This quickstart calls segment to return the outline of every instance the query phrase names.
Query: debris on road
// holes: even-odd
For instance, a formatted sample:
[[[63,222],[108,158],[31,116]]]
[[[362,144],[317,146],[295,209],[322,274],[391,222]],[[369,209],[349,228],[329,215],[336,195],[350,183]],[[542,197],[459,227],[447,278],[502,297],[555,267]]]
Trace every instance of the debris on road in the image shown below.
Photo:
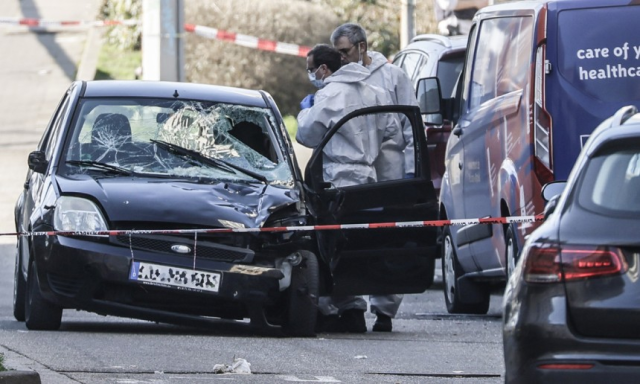
[[[218,364],[214,365],[213,372],[217,374],[231,373],[242,374],[251,374],[250,363],[245,360],[246,359],[240,358],[234,358],[234,362],[232,365]]]

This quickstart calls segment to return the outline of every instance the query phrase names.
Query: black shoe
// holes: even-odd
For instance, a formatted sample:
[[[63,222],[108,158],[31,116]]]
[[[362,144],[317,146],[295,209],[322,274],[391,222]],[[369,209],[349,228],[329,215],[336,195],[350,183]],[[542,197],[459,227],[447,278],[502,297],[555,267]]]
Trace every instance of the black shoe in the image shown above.
[[[340,322],[344,328],[349,333],[366,333],[367,331],[366,323],[364,313],[366,312],[362,310],[353,309],[345,310],[340,316]]]
[[[383,314],[377,314],[377,318],[373,326],[372,331],[377,332],[391,332],[392,330],[392,318]]]
[[[338,315],[328,315],[328,316],[318,313],[315,331],[318,333],[343,333],[347,332],[346,328],[342,324]]]

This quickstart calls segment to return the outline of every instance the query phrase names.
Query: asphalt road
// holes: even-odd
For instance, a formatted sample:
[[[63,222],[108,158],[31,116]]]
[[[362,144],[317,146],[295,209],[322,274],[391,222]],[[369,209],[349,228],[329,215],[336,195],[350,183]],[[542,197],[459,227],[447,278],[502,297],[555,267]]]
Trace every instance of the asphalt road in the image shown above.
[[[215,321],[206,329],[191,328],[96,315],[84,312],[65,310],[61,330],[52,332],[29,331],[12,317],[12,278],[14,245],[0,245],[0,352],[4,353],[9,366],[18,369],[31,369],[39,372],[42,382],[47,384],[88,383],[190,383],[224,381],[248,383],[318,382],[351,383],[500,383],[503,370],[501,337],[500,296],[493,296],[489,314],[485,316],[455,316],[444,313],[441,290],[434,289],[418,295],[406,295],[392,333],[340,334],[322,334],[315,338],[287,338],[267,337],[254,333],[246,322]],[[215,364],[232,365],[234,357],[246,359],[253,374],[247,375],[214,374]],[[374,319],[369,313],[367,320],[370,329]]]
[[[37,33],[22,27],[8,27],[0,24],[0,139],[0,303],[0,350],[9,368],[36,370],[45,384],[82,383],[189,383],[228,381],[250,383],[312,382],[377,383],[500,383],[503,370],[500,295],[493,296],[488,316],[453,316],[446,314],[442,293],[439,286],[422,294],[406,296],[394,325],[394,332],[386,334],[368,332],[360,335],[320,335],[316,338],[291,339],[255,335],[247,323],[216,321],[206,330],[94,315],[86,312],[64,311],[62,329],[56,332],[29,331],[12,317],[12,293],[15,237],[2,234],[14,232],[13,207],[24,182],[27,154],[34,149],[62,94],[74,78],[87,41],[87,30],[66,30],[55,33]],[[57,20],[85,20],[94,18],[101,0],[3,0],[0,17],[30,17]],[[215,364],[232,365],[234,358],[244,358],[250,365],[251,375],[222,375],[213,373]],[[367,320],[370,329],[374,319],[369,313]],[[303,163],[306,155],[300,152],[300,159]]]

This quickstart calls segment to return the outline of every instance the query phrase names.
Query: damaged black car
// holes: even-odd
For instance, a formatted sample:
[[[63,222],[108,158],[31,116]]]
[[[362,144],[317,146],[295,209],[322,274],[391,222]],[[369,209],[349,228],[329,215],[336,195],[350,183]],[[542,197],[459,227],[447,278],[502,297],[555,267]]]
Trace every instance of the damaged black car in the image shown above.
[[[426,290],[437,250],[437,229],[420,223],[437,217],[436,197],[429,176],[428,155],[417,107],[380,107],[354,112],[337,124],[314,152],[303,179],[289,136],[274,100],[267,92],[199,84],[160,82],[93,81],[73,83],[62,98],[36,150],[28,155],[29,172],[15,209],[17,240],[13,306],[15,318],[34,330],[60,329],[63,309],[83,310],[100,314],[179,324],[215,326],[215,319],[248,319],[258,329],[275,329],[294,336],[314,336],[318,296],[331,294],[418,293]],[[346,120],[379,113],[396,114],[413,125],[416,169],[414,178],[336,188],[322,180],[323,149]],[[377,229],[359,224],[388,223]]]

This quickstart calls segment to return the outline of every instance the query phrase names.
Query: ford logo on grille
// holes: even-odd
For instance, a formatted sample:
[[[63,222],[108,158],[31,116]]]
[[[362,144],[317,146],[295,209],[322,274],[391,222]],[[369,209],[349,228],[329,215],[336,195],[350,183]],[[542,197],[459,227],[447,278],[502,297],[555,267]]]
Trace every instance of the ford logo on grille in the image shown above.
[[[172,245],[171,248],[172,251],[177,253],[186,254],[190,253],[191,252],[191,248],[185,245]]]

